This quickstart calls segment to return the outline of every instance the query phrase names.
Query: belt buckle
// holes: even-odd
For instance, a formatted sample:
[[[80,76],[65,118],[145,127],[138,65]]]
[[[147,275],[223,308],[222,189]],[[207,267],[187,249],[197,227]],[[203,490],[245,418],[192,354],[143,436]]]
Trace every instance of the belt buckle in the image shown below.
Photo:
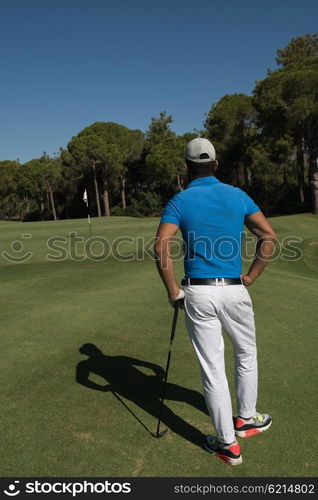
[[[216,286],[220,286],[224,287],[225,285],[225,283],[224,278],[215,278],[215,280]],[[220,279],[220,283],[219,281]]]

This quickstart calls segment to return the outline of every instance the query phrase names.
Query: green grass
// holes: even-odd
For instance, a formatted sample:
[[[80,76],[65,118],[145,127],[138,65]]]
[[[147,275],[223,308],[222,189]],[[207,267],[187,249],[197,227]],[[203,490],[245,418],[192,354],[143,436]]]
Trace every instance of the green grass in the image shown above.
[[[117,259],[47,261],[47,239],[52,236],[66,237],[71,230],[88,238],[87,222],[83,220],[37,223],[0,222],[1,252],[10,250],[11,241],[21,240],[21,234],[30,233],[32,239],[23,239],[25,248],[34,254],[27,262],[13,263],[0,256],[1,288],[1,455],[0,476],[7,476],[244,476],[315,476],[316,398],[317,309],[318,299],[318,217],[307,214],[271,219],[280,239],[289,235],[301,237],[303,256],[298,262],[276,259],[250,290],[256,314],[259,366],[259,411],[268,411],[274,416],[271,431],[241,442],[244,464],[234,469],[206,453],[201,446],[202,434],[213,431],[209,418],[202,410],[201,386],[198,365],[184,327],[182,313],[177,330],[169,376],[170,384],[165,415],[166,423],[172,430],[162,439],[154,439],[147,429],[155,432],[160,384],[149,363],[165,368],[172,316],[163,287],[150,258],[121,261]],[[159,219],[109,218],[92,221],[94,233],[112,240],[120,236],[152,238]],[[96,373],[89,378],[103,387],[109,379],[120,400],[110,391],[102,392],[77,383],[75,376],[78,363],[90,359],[78,351],[84,343],[93,344],[109,357],[89,362]],[[226,338],[226,358],[229,381],[233,390],[232,347]],[[127,256],[136,252],[128,241],[120,246],[120,252]],[[182,265],[180,261],[176,266],[178,277],[182,278]],[[131,357],[145,366],[131,367]],[[81,364],[81,373],[87,368],[87,364]]]

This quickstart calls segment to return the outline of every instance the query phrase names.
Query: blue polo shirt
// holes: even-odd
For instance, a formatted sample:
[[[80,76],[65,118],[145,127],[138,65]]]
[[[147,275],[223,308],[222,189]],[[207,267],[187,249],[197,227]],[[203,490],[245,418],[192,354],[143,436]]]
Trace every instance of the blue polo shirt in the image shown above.
[[[174,196],[167,204],[162,215],[161,222],[171,223],[179,226],[183,237],[185,254],[184,259],[185,276],[199,278],[238,278],[242,271],[242,259],[241,255],[242,237],[245,217],[261,211],[255,203],[245,192],[238,188],[222,183],[215,176],[210,176],[196,179],[190,183],[187,189]]]

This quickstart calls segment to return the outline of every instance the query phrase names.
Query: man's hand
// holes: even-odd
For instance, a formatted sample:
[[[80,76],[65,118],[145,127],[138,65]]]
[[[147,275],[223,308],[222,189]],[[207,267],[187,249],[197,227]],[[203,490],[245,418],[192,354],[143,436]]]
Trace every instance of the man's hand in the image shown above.
[[[168,299],[170,304],[174,309],[175,307],[176,302],[180,302],[180,307],[183,308],[184,302],[185,293],[183,289],[179,289],[179,291],[178,295],[173,298],[169,297],[171,298]]]
[[[253,280],[247,273],[246,275],[242,275],[240,276],[243,284],[246,286],[248,286],[252,285],[254,281]]]

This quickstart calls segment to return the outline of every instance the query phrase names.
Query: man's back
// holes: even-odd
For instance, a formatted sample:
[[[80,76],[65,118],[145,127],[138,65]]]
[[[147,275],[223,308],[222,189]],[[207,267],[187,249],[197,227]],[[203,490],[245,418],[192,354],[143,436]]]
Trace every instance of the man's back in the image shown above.
[[[245,217],[257,212],[259,208],[248,195],[238,188],[222,183],[214,176],[194,179],[186,190],[176,195],[166,206],[161,221],[175,224],[180,227],[185,244],[185,273],[187,277],[238,277],[241,273],[241,238]]]

